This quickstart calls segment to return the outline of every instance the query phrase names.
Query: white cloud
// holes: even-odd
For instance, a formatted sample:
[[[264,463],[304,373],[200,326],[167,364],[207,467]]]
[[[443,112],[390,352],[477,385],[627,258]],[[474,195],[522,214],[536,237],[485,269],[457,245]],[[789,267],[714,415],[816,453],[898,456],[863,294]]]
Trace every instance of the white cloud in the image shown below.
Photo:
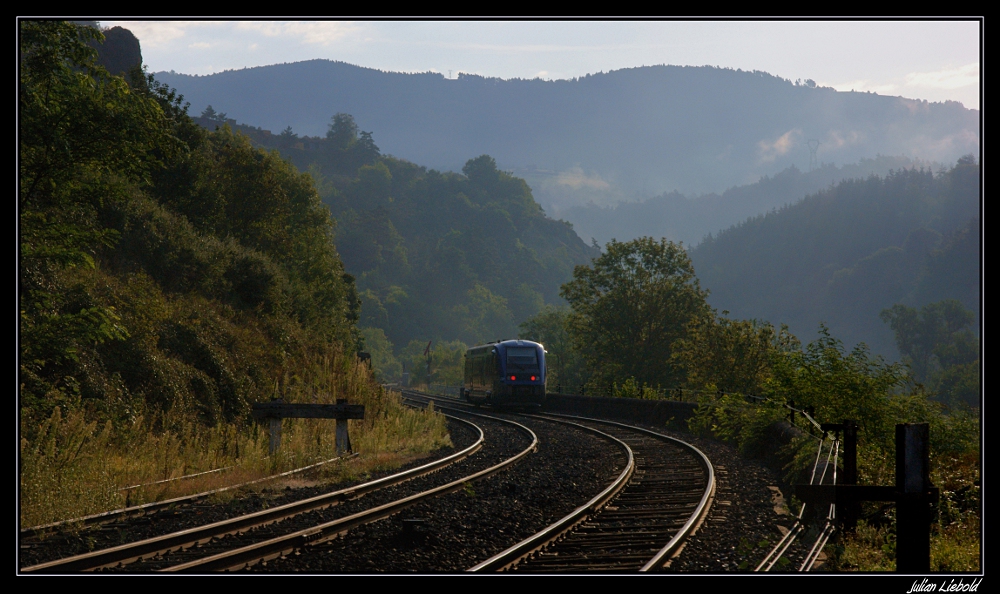
[[[910,87],[944,89],[948,90],[978,85],[980,80],[980,66],[977,62],[955,68],[947,68],[929,72],[916,72],[905,75],[905,86]]]
[[[873,92],[882,95],[912,97],[918,97],[932,101],[953,100],[960,99],[968,105],[979,106],[974,96],[978,94],[980,82],[980,66],[977,62],[958,67],[948,67],[932,71],[912,72],[903,76],[896,76],[877,82],[870,79],[855,79],[837,83],[826,83],[839,91]],[[911,110],[918,107],[910,105]]]
[[[911,153],[915,157],[943,162],[947,162],[957,152],[979,154],[981,145],[977,134],[970,130],[965,130],[939,138],[931,138],[927,137],[915,139]]]
[[[212,45],[206,42],[194,42],[196,43],[189,44],[188,47],[194,49],[208,49],[212,47]]]
[[[505,53],[526,53],[530,54],[558,52],[576,52],[609,50],[620,49],[615,46],[562,45],[546,44],[510,44],[464,43],[439,43],[443,47],[472,51],[498,52]]]
[[[307,22],[298,21],[290,22],[256,22],[237,22],[237,28],[246,31],[256,31],[268,37],[276,37],[297,38],[302,42],[308,44],[328,45],[341,40],[347,35],[362,30],[359,26],[353,23],[337,22],[333,21]]]
[[[140,41],[143,49],[167,46],[175,40],[186,36],[194,29],[215,28],[227,24],[214,21],[112,21],[106,22],[102,21],[101,26],[121,26],[131,31]]]
[[[857,79],[834,84],[817,83],[821,86],[829,86],[834,88],[839,91],[844,92],[854,91],[859,92],[871,92],[883,95],[896,95],[900,92],[898,84],[884,82],[878,83],[865,79]]]

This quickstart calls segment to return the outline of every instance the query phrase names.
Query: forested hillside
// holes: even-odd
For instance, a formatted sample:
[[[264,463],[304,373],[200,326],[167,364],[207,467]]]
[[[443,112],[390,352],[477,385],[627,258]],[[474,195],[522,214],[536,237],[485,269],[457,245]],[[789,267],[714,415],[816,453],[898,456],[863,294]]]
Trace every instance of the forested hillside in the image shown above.
[[[364,130],[375,130],[383,152],[442,170],[459,171],[468,158],[489,153],[502,169],[526,176],[537,198],[548,212],[562,199],[559,209],[597,196],[587,190],[595,188],[631,201],[677,190],[686,195],[715,192],[777,174],[792,165],[805,169],[810,161],[808,140],[818,141],[818,161],[843,165],[881,154],[948,163],[979,150],[979,113],[954,102],[937,103],[818,87],[810,81],[795,82],[765,73],[711,67],[649,66],[592,74],[572,80],[506,80],[461,74],[452,80],[436,73],[411,74],[384,72],[325,59],[194,76],[163,72],[156,76],[186,96],[198,114],[210,103],[239,121],[277,131],[289,126],[300,135],[323,136],[331,113],[351,113]],[[540,183],[542,174],[552,181],[552,188]]]
[[[272,398],[283,371],[318,353],[343,350],[353,355],[360,341],[355,326],[360,306],[352,276],[346,274],[333,242],[333,224],[309,177],[273,154],[264,153],[227,129],[208,133],[191,121],[177,94],[135,69],[129,82],[97,65],[93,47],[104,38],[95,28],[61,22],[23,21],[21,25],[19,105],[20,357],[22,420],[47,416],[54,406],[89,409],[108,419],[171,411],[183,418],[190,413],[209,423],[247,418],[250,402]]]
[[[579,235],[584,238],[594,238],[602,245],[613,239],[624,241],[643,236],[662,237],[694,246],[707,236],[763,213],[799,202],[806,196],[828,188],[844,179],[865,178],[874,175],[884,176],[891,170],[931,166],[903,157],[878,157],[839,167],[828,163],[811,171],[803,171],[794,165],[772,176],[764,176],[756,182],[732,187],[719,194],[715,193],[687,196],[675,191],[650,198],[644,201],[622,202],[612,205],[602,206],[593,202],[559,211],[559,216],[572,222]]]
[[[382,154],[371,133],[360,130],[352,115],[337,114],[331,118],[326,137],[299,137],[287,128],[281,135],[240,125],[255,143],[276,149],[316,179],[320,195],[338,222],[337,245],[347,270],[356,277],[362,302],[360,325],[368,347],[376,354],[376,364],[389,376],[399,372],[402,366],[391,359],[412,342],[422,350],[428,341],[459,341],[468,344],[516,336],[518,324],[539,312],[547,304],[560,303],[559,286],[570,278],[575,265],[588,263],[600,251],[583,243],[569,224],[546,217],[524,181],[497,169],[494,159],[486,154],[467,160],[462,174],[436,171]],[[209,128],[230,124],[230,119],[212,109],[196,120]]]
[[[363,342],[356,326],[360,304],[353,277],[346,273],[333,241],[334,224],[309,175],[228,129],[208,132],[193,122],[181,97],[143,72],[137,40],[130,33],[111,30],[109,38],[91,23],[20,20],[19,24],[19,353],[18,509],[22,528],[229,486],[339,457],[328,423],[293,418],[282,422],[280,451],[270,452],[267,434],[250,416],[252,403],[281,398],[287,402],[332,403],[343,397],[365,408],[365,419],[351,422],[352,444],[362,453],[347,466],[325,466],[315,478],[395,464],[450,443],[443,416],[409,409],[377,383],[370,367],[356,355]],[[113,64],[123,75],[112,76],[102,64]]]
[[[876,352],[897,359],[892,329],[878,318],[881,311],[899,302],[915,308],[946,299],[956,299],[971,311],[980,312],[980,273],[979,166],[975,158],[967,155],[950,170],[936,174],[928,170],[900,170],[883,177],[847,180],[776,211],[755,217],[703,241],[690,253],[702,285],[711,291],[710,304],[739,318],[755,318],[788,324],[797,336],[810,336],[822,322],[848,345],[864,341]]]

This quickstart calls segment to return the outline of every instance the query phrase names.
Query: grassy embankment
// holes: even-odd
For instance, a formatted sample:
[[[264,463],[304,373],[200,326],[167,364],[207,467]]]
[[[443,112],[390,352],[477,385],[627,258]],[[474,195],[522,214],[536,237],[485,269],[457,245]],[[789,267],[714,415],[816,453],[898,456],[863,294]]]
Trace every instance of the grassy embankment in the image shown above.
[[[33,439],[22,438],[20,445],[21,479],[20,519],[22,528],[199,492],[248,481],[335,457],[334,424],[330,420],[290,419],[283,421],[281,450],[274,456],[268,456],[268,431],[262,424],[219,424],[209,427],[188,418],[172,418],[168,412],[153,420],[138,415],[127,425],[115,427],[109,422],[88,421],[82,409],[64,414],[58,408],[35,429],[22,427],[22,434],[33,434]],[[396,393],[387,392],[374,382],[367,368],[338,353],[302,367],[290,377],[285,389],[285,401],[331,403],[338,397],[366,407],[366,419],[349,422],[353,448],[360,454],[351,460],[334,463],[294,478],[335,482],[361,477],[375,470],[394,467],[450,443],[444,418],[433,412],[423,412],[405,408]],[[231,470],[130,490],[122,488],[224,467]],[[254,488],[273,486],[273,482],[264,482]]]

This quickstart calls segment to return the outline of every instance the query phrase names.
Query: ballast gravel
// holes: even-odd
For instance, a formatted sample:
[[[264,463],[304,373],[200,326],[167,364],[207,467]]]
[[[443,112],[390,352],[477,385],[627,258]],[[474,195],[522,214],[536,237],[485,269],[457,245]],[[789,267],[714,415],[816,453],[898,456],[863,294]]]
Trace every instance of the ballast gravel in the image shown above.
[[[625,468],[625,454],[602,438],[550,422],[517,418],[538,435],[540,442],[537,452],[510,469],[468,485],[464,489],[409,508],[390,518],[352,530],[343,537],[298,553],[249,567],[248,571],[260,572],[373,573],[425,573],[462,572],[551,524],[593,497]]]
[[[460,573],[559,519],[601,491],[624,467],[626,457],[599,437],[544,421],[516,417],[518,421],[534,430],[541,440],[538,451],[508,470],[466,485],[463,489],[407,509],[391,517],[353,530],[330,542],[246,568],[247,572],[366,574]],[[711,459],[718,475],[715,502],[697,532],[689,538],[680,554],[661,571],[669,573],[750,573],[795,519],[781,507],[778,474],[758,462],[742,460],[730,445],[654,427],[648,427],[696,445]],[[221,504],[191,506],[116,523],[113,527],[57,535],[41,541],[22,543],[20,567],[130,540],[137,540],[317,495],[321,488],[312,487],[258,492]],[[791,560],[775,568],[781,571],[795,571],[803,555],[801,543],[792,548]],[[451,437],[459,449],[474,439],[470,431],[454,426]],[[334,506],[336,516],[349,511]]]

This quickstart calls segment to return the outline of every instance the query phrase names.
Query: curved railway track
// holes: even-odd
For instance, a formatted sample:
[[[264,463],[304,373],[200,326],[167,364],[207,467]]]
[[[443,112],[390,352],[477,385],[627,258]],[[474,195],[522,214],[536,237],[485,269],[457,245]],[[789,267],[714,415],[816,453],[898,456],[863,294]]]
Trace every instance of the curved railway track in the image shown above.
[[[513,429],[502,430],[492,441],[507,441],[506,452],[476,455],[489,459],[475,463],[469,458],[461,466],[477,466],[460,473],[453,465],[436,478],[424,476],[446,462],[433,463],[414,470],[306,500],[305,505],[291,504],[203,527],[21,569],[25,572],[67,573],[97,569],[131,572],[208,572],[252,567],[256,571],[359,571],[397,571],[391,567],[410,567],[403,571],[501,571],[559,573],[652,571],[661,567],[695,529],[709,507],[714,489],[714,471],[706,456],[685,442],[648,430],[607,421],[550,415],[523,415],[531,429],[522,425],[516,431],[531,438],[527,448],[509,446]],[[623,453],[612,456],[619,461],[599,472],[601,479],[582,492],[560,485],[559,491],[581,493],[590,501],[570,504],[534,521],[517,522],[530,530],[510,532],[508,527],[491,529],[489,513],[476,520],[446,502],[493,502],[477,499],[471,483],[508,467],[538,447],[539,439],[531,432],[562,426],[546,441],[561,440],[563,455],[579,467],[592,467],[584,461],[604,457],[600,444],[611,442]],[[545,476],[540,483],[538,461],[483,483],[483,495],[499,490],[515,499],[523,491],[527,507],[544,505],[547,493],[537,488],[556,477]],[[478,545],[445,542],[444,533],[462,532],[471,522],[479,527]],[[407,565],[380,563],[378,555],[395,555],[399,542],[416,557]],[[418,503],[410,514],[352,532],[349,539],[337,538],[352,528],[387,517]],[[468,564],[417,565],[418,560],[456,554]],[[590,432],[588,455],[565,451],[581,441],[573,432]],[[373,563],[355,555],[342,556],[364,542],[371,543]],[[480,409],[462,414],[495,419],[487,423],[513,422]],[[446,547],[437,553],[422,549],[421,544]],[[405,397],[425,401],[427,395],[410,392]],[[454,399],[441,398],[437,401],[465,408]],[[482,548],[487,541],[494,541],[492,550]],[[471,456],[471,447],[456,455]],[[395,533],[387,542],[376,540]],[[482,436],[474,447],[484,447]],[[459,492],[442,499],[437,495]],[[509,549],[488,558],[505,546]]]
[[[72,526],[76,529],[104,524],[120,522],[130,517],[145,515],[158,511],[183,505],[197,504],[213,496],[228,492],[310,471],[325,465],[352,457],[357,454],[347,454],[292,470],[246,482],[231,485],[211,490],[123,508],[76,518],[20,529],[21,538],[34,538]],[[183,480],[232,469],[233,466],[144,484],[126,487],[118,490],[123,491]]]
[[[609,443],[607,438],[579,428],[524,416],[516,419],[533,430],[539,437],[539,451],[520,464],[469,487],[421,504],[390,520],[371,524],[348,533],[341,538],[250,568],[260,572],[368,573],[461,572],[542,529],[565,515],[602,490],[619,475],[627,464],[627,456],[622,446]],[[466,408],[461,414],[494,417],[488,409]],[[438,410],[450,409],[452,401],[440,400],[434,404]],[[411,392],[407,397],[422,401],[427,399]]]
[[[818,560],[826,544],[835,531],[834,520],[836,516],[836,507],[834,503],[828,506],[824,526],[816,529],[811,546],[806,553],[804,546],[809,544],[797,543],[799,537],[810,532],[803,520],[803,516],[806,510],[806,504],[802,504],[798,515],[792,527],[755,568],[754,572],[768,572],[776,570],[776,566],[780,568],[779,562],[792,558],[793,547],[797,549],[799,560],[797,571],[801,573],[811,571]],[[834,438],[827,447],[824,439],[818,442],[817,454],[810,479],[810,484],[837,484],[837,460],[840,449],[840,440]],[[823,453],[824,446],[828,448],[824,460]]]
[[[520,426],[517,430],[526,436],[529,445],[513,455],[494,453],[506,459],[485,469],[481,467],[443,485],[428,475],[466,459],[485,446],[481,428],[479,440],[471,446],[451,456],[408,471],[352,487],[248,515],[124,545],[23,568],[24,573],[65,573],[107,568],[129,571],[210,571],[240,567],[257,560],[269,558],[309,544],[316,544],[333,537],[353,526],[380,519],[420,500],[463,487],[467,483],[497,471],[523,458],[536,447],[537,439],[527,428]],[[389,487],[408,482],[412,485],[420,481],[437,483],[431,488],[425,488],[419,493],[393,497],[387,502],[370,506],[364,510],[327,521],[316,515],[330,512],[327,508],[352,501],[367,493],[388,492]],[[276,536],[272,534],[276,526],[285,533]],[[300,526],[303,521],[310,523],[305,527]]]
[[[710,461],[700,450],[685,442],[653,431],[616,422],[559,415],[524,415],[528,417],[568,424],[601,434],[619,443],[628,451],[629,463],[619,477],[603,491],[565,517],[497,555],[470,568],[470,572],[506,571],[543,573],[608,571],[615,572],[652,571],[660,568],[679,551],[684,540],[697,526],[709,509],[715,488],[714,470]],[[411,392],[414,397],[427,398]],[[438,400],[455,402],[446,398]]]
[[[627,445],[634,462],[634,470],[626,473],[607,490],[545,530],[469,570],[474,572],[503,570],[519,572],[643,572],[658,569],[667,561],[708,510],[714,488],[714,472],[708,458],[695,448],[679,440],[644,429],[609,421],[551,416],[541,416],[559,422],[568,422],[605,433]]]

